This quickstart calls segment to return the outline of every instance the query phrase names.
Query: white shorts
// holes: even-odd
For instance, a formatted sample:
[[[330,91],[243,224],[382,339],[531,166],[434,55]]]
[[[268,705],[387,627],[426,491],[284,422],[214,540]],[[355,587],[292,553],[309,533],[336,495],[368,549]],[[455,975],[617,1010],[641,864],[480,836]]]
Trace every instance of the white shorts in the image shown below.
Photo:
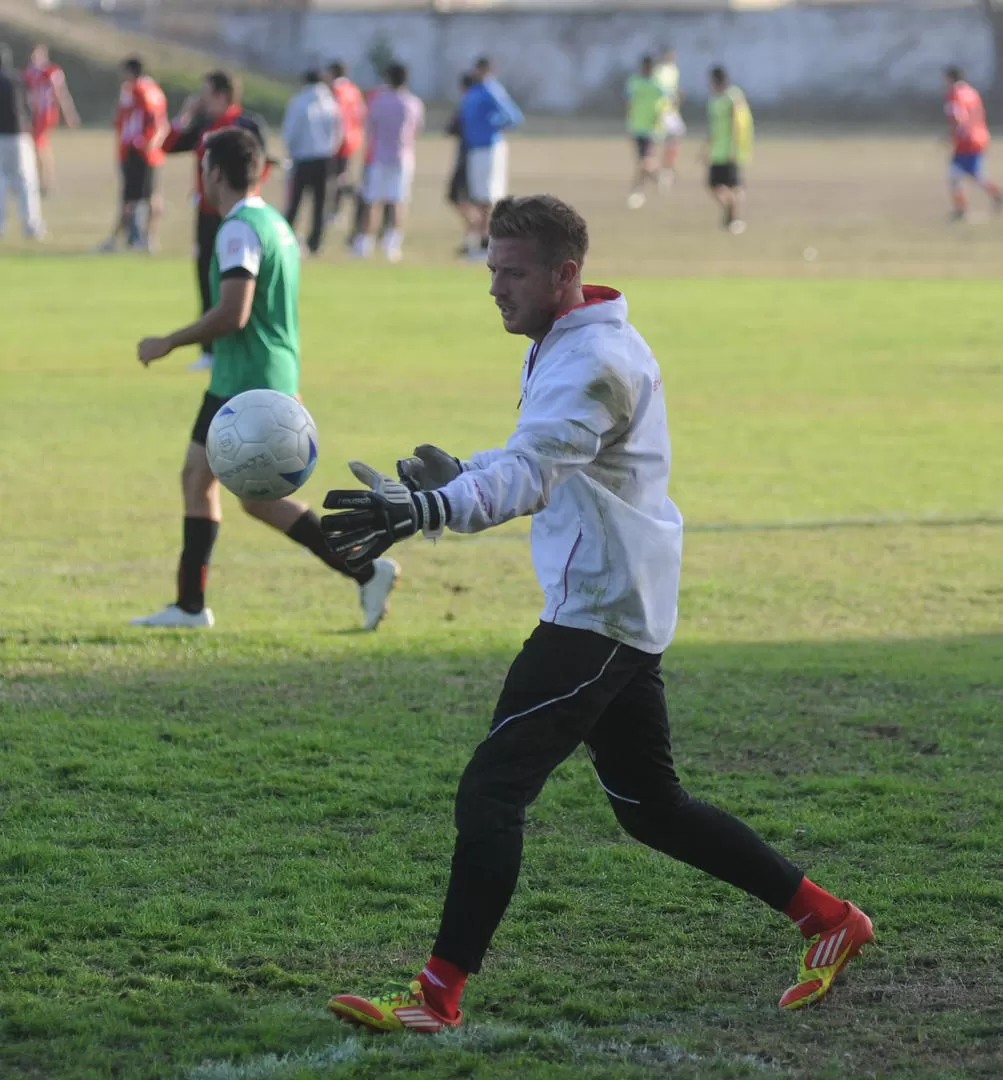
[[[661,124],[661,133],[664,138],[672,138],[676,139],[681,138],[686,134],[687,130],[685,123],[678,112],[669,112],[663,118]]]
[[[414,162],[403,162],[396,165],[372,163],[365,167],[363,185],[363,199],[368,204],[383,203],[398,204],[407,203],[410,199],[414,170]]]
[[[467,183],[470,201],[475,204],[486,205],[493,205],[507,194],[508,178],[508,147],[506,142],[500,141],[491,146],[471,149],[467,152]]]

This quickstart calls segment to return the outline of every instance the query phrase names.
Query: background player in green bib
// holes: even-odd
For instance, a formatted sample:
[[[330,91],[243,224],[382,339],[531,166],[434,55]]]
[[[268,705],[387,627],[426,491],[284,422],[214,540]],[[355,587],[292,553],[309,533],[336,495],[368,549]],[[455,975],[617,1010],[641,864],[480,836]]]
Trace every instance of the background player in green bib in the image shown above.
[[[681,139],[686,133],[686,126],[681,115],[682,93],[680,87],[680,73],[674,48],[669,47],[664,50],[658,64],[654,67],[653,76],[663,91],[665,104],[661,120],[661,134],[663,142],[661,167],[658,178],[659,190],[669,191],[674,183]]]
[[[708,100],[708,141],[706,152],[709,167],[708,184],[714,197],[724,210],[723,226],[736,234],[745,232],[745,223],[741,214],[744,197],[744,182],[742,168],[750,156],[753,136],[753,123],[752,114],[743,92],[729,80],[726,70],[720,66],[714,66],[709,73],[710,93]]]
[[[646,198],[644,191],[645,185],[656,178],[657,162],[656,145],[661,133],[661,122],[667,103],[663,89],[654,76],[654,64],[652,56],[643,56],[639,70],[628,78],[625,90],[627,105],[627,129],[635,146],[637,157],[637,166],[627,204],[630,209],[637,209],[644,205]]]
[[[132,620],[135,625],[170,627],[212,627],[215,618],[204,602],[207,570],[221,519],[220,485],[210,470],[204,448],[212,417],[230,397],[247,390],[263,388],[298,396],[300,354],[298,320],[299,256],[297,240],[283,217],[256,195],[265,161],[259,140],[242,128],[226,128],[208,138],[202,165],[206,195],[223,215],[211,263],[212,308],[198,321],[166,336],[144,338],[138,345],[138,358],[145,366],[183,346],[214,341],[213,376],[193,429],[182,472],[185,509],[183,549],[179,563],[177,600],[153,615]],[[242,507],[252,516],[276,528],[317,555],[326,565],[358,582],[366,629],[375,629],[385,613],[387,600],[400,572],[394,560],[380,559],[358,571],[350,571],[329,551],[317,517],[303,502],[287,498],[273,501],[242,500]]]

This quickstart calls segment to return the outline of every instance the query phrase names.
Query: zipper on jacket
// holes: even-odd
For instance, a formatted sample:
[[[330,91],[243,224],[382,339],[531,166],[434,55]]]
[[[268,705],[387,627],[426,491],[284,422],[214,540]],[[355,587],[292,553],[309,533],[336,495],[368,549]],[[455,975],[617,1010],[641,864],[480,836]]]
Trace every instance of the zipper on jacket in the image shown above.
[[[528,390],[528,384],[536,362],[540,347],[540,342],[535,342],[531,349],[527,362],[524,383],[525,390],[520,395],[519,401],[516,408],[521,408],[525,398],[525,394]]]
[[[555,609],[552,622],[556,622],[556,617],[560,610],[566,603],[568,599],[569,589],[568,575],[570,570],[571,565],[583,538],[583,532],[581,527],[573,544],[567,559],[563,574],[564,590],[564,596],[562,600]]]

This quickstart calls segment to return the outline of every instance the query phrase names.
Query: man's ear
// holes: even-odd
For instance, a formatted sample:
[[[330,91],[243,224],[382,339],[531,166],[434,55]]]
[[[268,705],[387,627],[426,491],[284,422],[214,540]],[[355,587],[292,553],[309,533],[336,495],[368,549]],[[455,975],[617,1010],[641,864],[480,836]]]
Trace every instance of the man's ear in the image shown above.
[[[561,265],[558,272],[558,279],[562,286],[568,286],[573,284],[580,278],[581,268],[575,261],[569,259],[564,261]]]

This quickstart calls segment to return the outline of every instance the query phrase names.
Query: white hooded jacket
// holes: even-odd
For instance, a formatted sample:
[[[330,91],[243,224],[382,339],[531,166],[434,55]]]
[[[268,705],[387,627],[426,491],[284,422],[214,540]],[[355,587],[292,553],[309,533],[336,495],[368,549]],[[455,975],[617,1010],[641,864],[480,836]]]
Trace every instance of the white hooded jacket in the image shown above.
[[[585,286],[585,303],[561,316],[541,343],[530,348],[523,370],[521,413],[516,429],[504,448],[477,453],[463,465],[464,472],[440,490],[450,505],[450,529],[471,534],[526,514],[533,514],[531,537],[534,565],[546,599],[541,621],[589,630],[649,653],[661,653],[671,641],[676,626],[683,526],[681,515],[667,495],[671,452],[660,370],[649,346],[627,320],[627,304],[621,293],[603,287]]]
[[[340,110],[330,88],[325,83],[312,83],[303,87],[288,103],[282,126],[282,134],[289,156],[294,162],[331,158],[342,142],[343,126]]]

